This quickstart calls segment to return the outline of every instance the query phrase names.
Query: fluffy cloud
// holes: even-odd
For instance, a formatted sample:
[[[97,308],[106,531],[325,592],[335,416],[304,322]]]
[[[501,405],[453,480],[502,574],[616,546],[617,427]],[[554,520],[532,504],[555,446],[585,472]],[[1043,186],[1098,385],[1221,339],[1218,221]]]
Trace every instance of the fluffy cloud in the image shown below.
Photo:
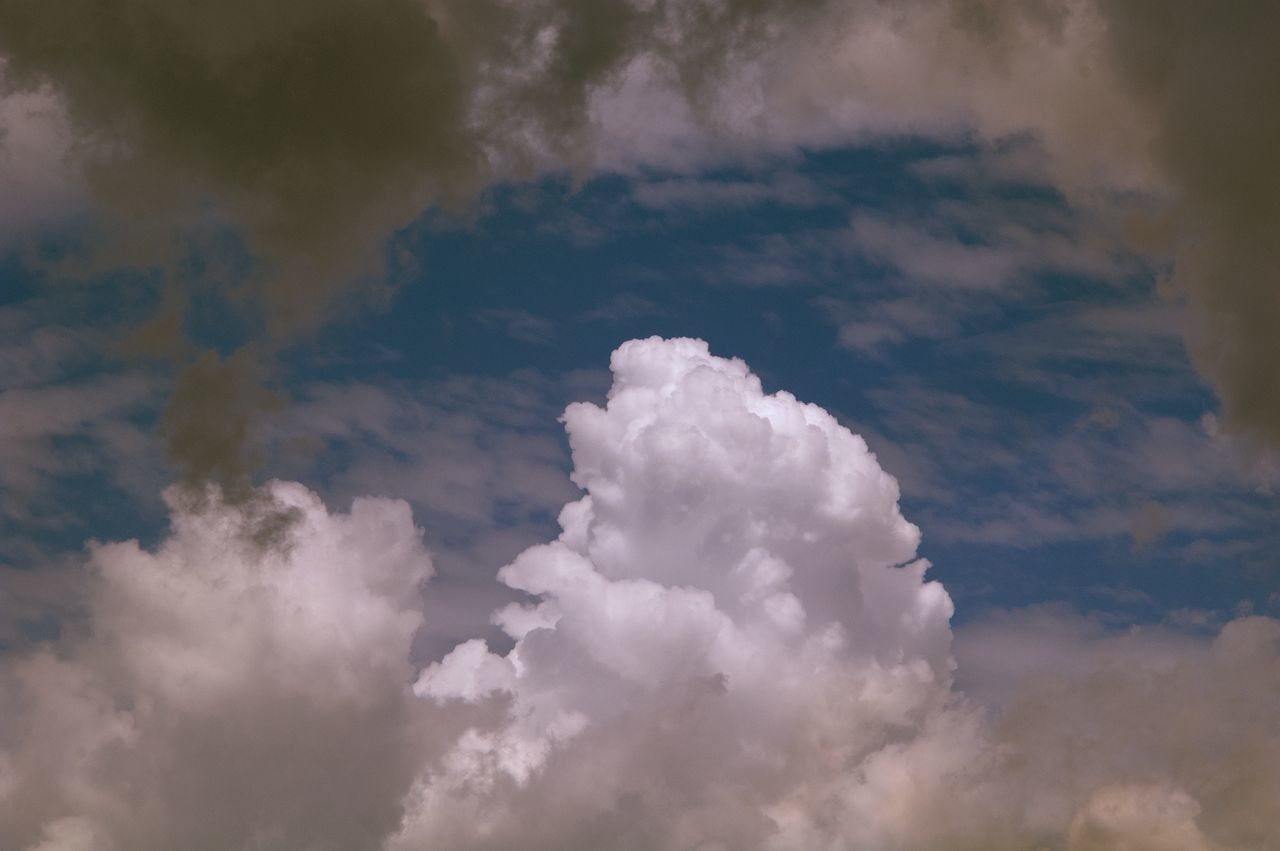
[[[630,342],[616,351],[607,405],[572,404],[564,415],[581,497],[561,510],[559,538],[524,550],[498,577],[526,599],[495,612],[510,649],[469,640],[421,671],[411,664],[411,640],[423,623],[420,587],[432,570],[405,503],[365,498],[340,515],[300,485],[272,483],[268,495],[293,516],[266,550],[242,538],[255,504],[172,497],[173,531],[153,552],[128,543],[94,547],[85,623],[70,626],[57,644],[5,660],[0,677],[0,833],[21,849],[534,849],[1027,849],[1186,851],[1280,848],[1272,806],[1280,792],[1275,722],[1280,672],[1280,622],[1254,616],[1231,621],[1211,640],[1154,628],[1113,635],[1100,624],[1050,609],[991,618],[960,632],[952,662],[951,600],[915,557],[919,532],[898,513],[897,486],[858,438],[820,408],[765,389],[741,361],[714,357],[700,340]]]
[[[948,693],[950,600],[939,585],[922,581],[926,563],[913,561],[919,533],[897,511],[897,483],[880,469],[862,441],[821,410],[784,393],[768,395],[742,362],[712,357],[702,341],[654,339],[625,344],[613,356],[614,384],[606,407],[575,403],[565,413],[577,482],[587,494],[561,512],[562,534],[555,542],[528,549],[500,573],[503,583],[538,598],[536,603],[511,605],[494,616],[516,645],[502,656],[470,641],[422,673],[415,690],[437,703],[509,701],[507,721],[493,728],[476,728],[456,744],[441,768],[425,778],[397,847],[591,847],[609,835],[609,847],[761,847],[765,841],[791,842],[768,815],[775,808],[803,821],[814,817],[794,802],[796,779],[837,766],[849,771],[904,730],[912,729]],[[563,814],[531,829],[528,814],[549,808]]]
[[[626,344],[613,356],[614,383],[607,406],[572,405],[565,415],[577,481],[587,495],[564,508],[558,540],[526,551],[499,573],[503,582],[535,598],[494,614],[515,645],[503,654],[471,640],[422,672],[415,691],[441,707],[501,708],[501,713],[473,726],[419,779],[393,847],[507,848],[1006,849],[1190,849],[1271,847],[1279,839],[1267,803],[1280,776],[1269,767],[1280,625],[1264,617],[1232,621],[1211,641],[1157,628],[1115,635],[1097,623],[1051,610],[990,619],[961,634],[962,691],[952,686],[950,600],[913,559],[918,533],[897,514],[897,488],[857,439],[822,411],[782,393],[768,395],[740,362],[711,357],[701,342],[647,340]]]
[[[212,500],[197,511],[174,501],[172,535],[152,553],[131,542],[99,546],[93,549],[87,623],[68,625],[60,647],[39,650],[4,666],[0,733],[0,831],[9,847],[50,849],[275,848],[372,848],[399,822],[400,801],[421,759],[418,703],[410,692],[409,644],[420,622],[418,586],[432,571],[406,504],[358,499],[347,514],[329,514],[314,495],[297,485],[275,484],[270,495],[295,516],[283,547],[265,552],[240,538],[246,510]]]

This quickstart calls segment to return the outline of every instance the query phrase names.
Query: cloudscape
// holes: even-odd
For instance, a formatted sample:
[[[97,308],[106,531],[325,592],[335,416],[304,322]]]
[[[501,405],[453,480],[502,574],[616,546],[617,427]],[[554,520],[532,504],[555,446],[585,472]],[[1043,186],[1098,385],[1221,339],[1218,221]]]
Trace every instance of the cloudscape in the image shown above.
[[[1280,379],[1280,112],[1270,96],[1280,78],[1280,5],[1199,0],[288,0],[194,4],[153,0],[0,1],[0,845],[14,851],[360,851],[625,849],[629,851],[1262,851],[1280,848]]]

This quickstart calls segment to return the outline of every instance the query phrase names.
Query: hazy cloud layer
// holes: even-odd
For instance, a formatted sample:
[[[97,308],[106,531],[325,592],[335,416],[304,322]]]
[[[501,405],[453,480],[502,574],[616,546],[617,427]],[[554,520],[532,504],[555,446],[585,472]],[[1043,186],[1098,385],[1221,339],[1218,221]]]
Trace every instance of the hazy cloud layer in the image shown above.
[[[0,308],[0,565],[36,566],[48,554],[43,547],[58,539],[62,547],[79,547],[83,536],[93,527],[94,510],[104,502],[119,501],[158,506],[157,493],[166,479],[148,424],[163,399],[164,383],[152,372],[101,362],[102,350],[113,329],[88,326],[83,315],[88,309],[67,296]],[[92,482],[98,491],[87,511],[78,489]]]

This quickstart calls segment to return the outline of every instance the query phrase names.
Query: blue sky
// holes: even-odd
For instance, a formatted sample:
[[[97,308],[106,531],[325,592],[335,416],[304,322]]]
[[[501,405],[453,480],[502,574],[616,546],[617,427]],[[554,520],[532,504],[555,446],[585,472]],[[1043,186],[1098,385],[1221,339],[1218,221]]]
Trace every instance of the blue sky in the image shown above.
[[[1266,560],[1275,542],[1271,458],[1218,431],[1218,403],[1185,354],[1185,306],[1157,291],[1163,268],[1128,249],[1115,226],[1069,204],[1046,182],[1033,140],[947,146],[910,140],[768,160],[696,175],[659,172],[599,177],[579,185],[562,178],[498,186],[462,213],[428,213],[389,242],[397,286],[384,301],[287,348],[272,385],[282,398],[339,410],[362,393],[374,394],[385,409],[317,431],[291,404],[265,418],[266,474],[302,478],[342,501],[374,489],[413,500],[434,547],[464,549],[453,572],[481,588],[514,552],[554,531],[554,513],[571,492],[567,447],[556,418],[570,401],[603,399],[609,353],[623,340],[653,335],[701,337],[720,355],[745,359],[767,383],[831,410],[867,441],[902,486],[904,512],[924,530],[923,552],[959,603],[958,622],[985,610],[1059,601],[1122,623],[1188,618],[1210,626],[1243,606],[1266,612],[1275,604]],[[129,430],[127,449],[98,434],[97,411],[29,438],[54,454],[83,454],[30,474],[50,510],[76,517],[69,525],[9,514],[13,540],[38,544],[40,555],[78,551],[84,539],[161,535],[165,521],[151,486],[169,476],[154,437],[166,372],[115,356],[110,340],[154,304],[154,278],[142,271],[66,286],[60,298],[24,281],[49,274],[14,252],[5,274],[18,333],[51,341],[32,392],[118,381],[136,388],[112,413],[112,429]],[[189,320],[194,334],[229,352],[244,340],[244,325],[217,304]],[[436,417],[455,418],[458,444],[433,450]],[[454,482],[434,485],[446,450]],[[396,462],[407,464],[389,481],[373,471]],[[143,460],[111,454],[144,448]]]
[[[905,511],[925,530],[924,552],[965,609],[1056,600],[1142,622],[1181,608],[1229,613],[1236,605],[1269,607],[1270,584],[1262,567],[1274,542],[1270,476],[1248,451],[1212,434],[1219,406],[1184,353],[1180,304],[1155,292],[1161,268],[1127,250],[1118,234],[1070,207],[1036,175],[1012,171],[1035,156],[1016,141],[999,150],[905,141],[699,175],[604,178],[576,188],[559,181],[496,190],[477,221],[424,227],[403,238],[420,259],[424,274],[397,294],[389,311],[360,329],[358,344],[386,346],[388,361],[371,370],[402,382],[468,374],[501,378],[525,369],[583,386],[620,340],[651,335],[702,337],[717,354],[744,358],[772,386],[833,410],[867,439],[903,485]],[[563,391],[546,399],[551,410],[573,398]]]

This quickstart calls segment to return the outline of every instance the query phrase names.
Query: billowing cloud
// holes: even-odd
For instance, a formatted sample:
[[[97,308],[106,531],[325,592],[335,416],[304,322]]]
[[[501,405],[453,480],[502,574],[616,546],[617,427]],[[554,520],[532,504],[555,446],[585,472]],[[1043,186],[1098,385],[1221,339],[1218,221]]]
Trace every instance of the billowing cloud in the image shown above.
[[[475,725],[420,779],[392,848],[567,848],[1168,849],[1255,848],[1280,840],[1265,802],[1280,775],[1265,766],[1274,747],[1271,721],[1280,625],[1263,617],[1231,621],[1211,642],[1160,629],[1115,636],[1089,620],[1053,611],[991,619],[964,635],[960,669],[968,694],[952,687],[950,600],[913,559],[917,534],[898,514],[896,487],[857,439],[822,411],[781,393],[768,396],[740,362],[711,357],[699,341],[628,343],[613,356],[614,385],[607,406],[574,405],[564,415],[574,455],[574,479],[588,494],[562,511],[560,539],[528,550],[499,573],[503,582],[536,598],[494,614],[515,645],[499,654],[472,640],[423,672],[414,688],[441,707],[505,705],[502,721]]]
[[[526,551],[499,574],[504,583],[539,599],[505,608],[494,616],[516,645],[502,656],[470,641],[424,672],[415,688],[423,697],[445,704],[505,698],[511,704],[505,724],[471,731],[423,782],[397,847],[647,847],[760,847],[776,830],[771,810],[805,823],[833,801],[815,788],[813,801],[798,801],[797,779],[839,764],[850,770],[905,730],[912,729],[948,693],[950,600],[939,585],[921,580],[927,564],[913,560],[919,533],[897,510],[897,487],[862,443],[824,411],[784,393],[768,395],[742,362],[711,357],[702,341],[654,339],[625,344],[613,356],[614,385],[606,408],[576,403],[565,414],[577,482],[588,494],[563,508],[559,540]],[[534,827],[531,815],[550,812]]]
[[[422,624],[421,584],[432,570],[405,503],[365,498],[334,514],[301,485],[273,483],[270,495],[294,515],[276,548],[248,547],[241,534],[251,506],[173,497],[173,530],[153,552],[128,543],[94,547],[86,616],[54,645],[5,660],[0,672],[0,832],[22,849],[532,849],[1025,849],[1193,851],[1278,848],[1274,803],[1280,792],[1275,722],[1280,683],[1280,622],[1260,617],[1236,618],[1210,639],[1155,627],[1113,634],[1103,624],[1053,609],[993,616],[959,632],[953,663],[952,602],[915,556],[920,532],[899,514],[897,485],[858,438],[820,408],[765,389],[741,361],[714,357],[700,340],[628,342],[615,353],[608,404],[572,404],[564,416],[582,497],[563,507],[559,538],[523,551],[498,577],[529,598],[494,613],[510,648],[469,641],[423,669],[411,664],[411,639]]]
[[[172,533],[151,553],[130,542],[98,546],[92,551],[86,622],[65,624],[62,644],[5,663],[0,702],[0,832],[8,847],[52,849],[277,848],[371,849],[399,823],[401,799],[421,761],[419,705],[410,692],[409,644],[421,621],[418,586],[432,570],[405,503],[359,499],[347,514],[331,514],[301,485],[272,485],[273,499],[296,514],[285,546],[264,552],[239,538],[245,510],[212,500],[193,512],[175,495]]]

